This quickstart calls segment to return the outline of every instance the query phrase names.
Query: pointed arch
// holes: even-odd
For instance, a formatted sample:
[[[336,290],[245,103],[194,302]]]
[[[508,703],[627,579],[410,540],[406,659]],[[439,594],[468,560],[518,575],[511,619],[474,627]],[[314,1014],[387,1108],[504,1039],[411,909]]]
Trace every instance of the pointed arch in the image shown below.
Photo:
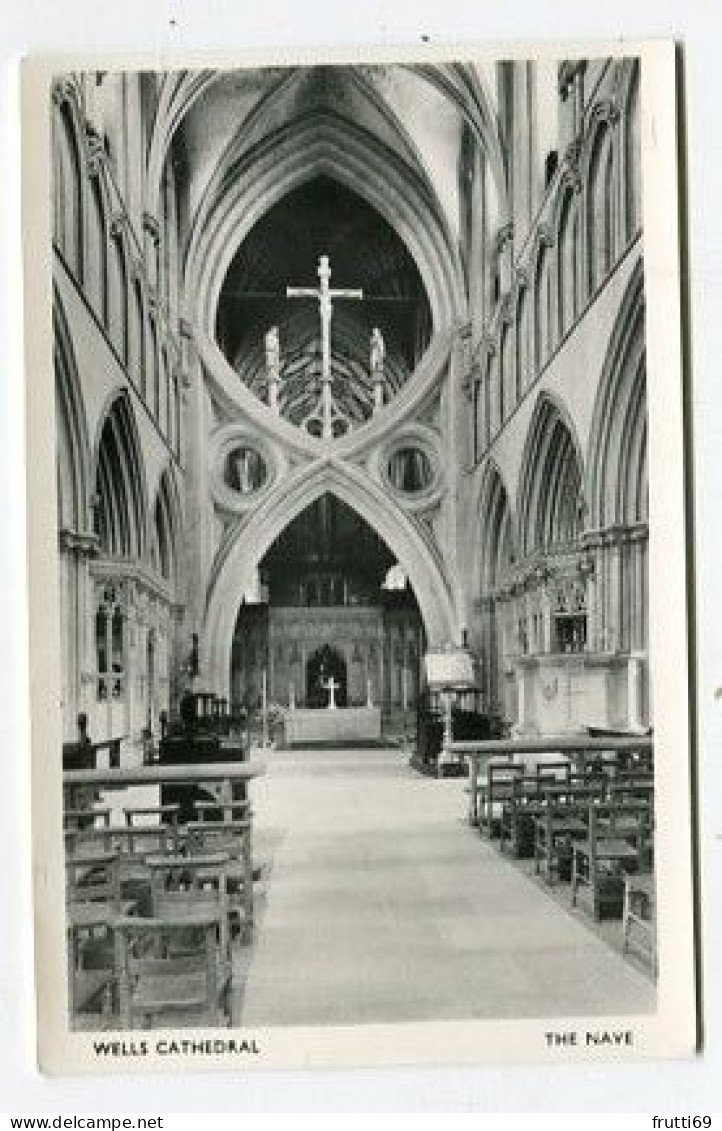
[[[578,279],[579,273],[580,229],[579,211],[574,186],[568,183],[560,196],[556,229],[558,330],[560,338],[564,337],[576,321],[580,307]]]
[[[70,333],[60,297],[55,288],[53,299],[54,359],[56,401],[56,423],[59,497],[58,502],[59,519],[61,526],[79,532],[85,532],[88,527],[89,478],[90,456],[87,422],[81,386]]]
[[[482,595],[492,593],[507,576],[516,559],[516,543],[512,513],[509,498],[500,470],[494,461],[490,460],[485,464],[477,507],[477,527],[476,540],[481,549],[479,560],[478,575]]]
[[[113,396],[99,427],[94,464],[94,526],[103,552],[108,555],[140,560],[144,558],[146,545],[147,489],[137,425],[128,393],[125,389]]]
[[[302,467],[284,481],[282,488],[267,497],[244,525],[234,527],[216,562],[208,587],[208,598],[201,635],[202,659],[214,687],[228,689],[232,641],[240,593],[251,588],[256,567],[270,546],[294,518],[325,493],[334,495],[358,513],[386,543],[408,576],[418,602],[430,646],[439,646],[458,637],[458,615],[455,598],[439,553],[424,536],[416,522],[391,500],[381,487],[360,469],[323,460],[310,469]]]
[[[643,523],[647,521],[647,422],[643,269],[640,261],[629,283],[606,356],[592,418],[586,491],[590,506],[590,521],[593,529],[603,529],[611,525]]]
[[[213,194],[198,211],[185,264],[186,309],[196,310],[198,324],[212,341],[218,295],[234,253],[257,220],[294,188],[322,174],[345,185],[382,214],[408,248],[417,265],[430,302],[435,330],[456,325],[462,318],[466,304],[459,254],[442,215],[431,203],[426,183],[389,147],[355,123],[329,112],[314,112],[289,122],[245,153],[220,175]]]
[[[122,221],[111,221],[108,249],[107,318],[110,338],[124,366],[129,367],[129,298],[128,275],[128,250],[126,240],[122,230]]]
[[[551,334],[551,263],[550,240],[542,238],[539,243],[534,264],[533,281],[534,312],[533,325],[534,349],[534,365],[537,373],[543,368],[551,354],[553,346]]]
[[[520,553],[525,557],[574,544],[580,538],[583,526],[584,504],[582,485],[583,463],[571,418],[562,403],[546,391],[539,395],[526,439],[522,460],[517,509]]]
[[[626,240],[631,241],[637,235],[642,219],[641,130],[640,105],[640,65],[638,59],[624,62],[621,98],[621,119],[622,131],[621,154],[624,170],[624,207]]]
[[[170,463],[163,471],[157,489],[151,518],[152,522],[150,549],[151,565],[175,593],[178,590],[182,563],[180,549],[182,530],[182,511],[180,497],[172,466]]]
[[[617,192],[616,168],[617,164],[614,132],[610,118],[601,116],[598,120],[588,144],[585,185],[588,277],[589,294],[593,296],[611,270],[616,255]]]
[[[52,117],[53,181],[53,232],[55,243],[72,275],[80,282],[83,277],[83,254],[84,172],[85,168],[83,138],[74,87],[70,84],[65,84],[55,92],[57,105]]]

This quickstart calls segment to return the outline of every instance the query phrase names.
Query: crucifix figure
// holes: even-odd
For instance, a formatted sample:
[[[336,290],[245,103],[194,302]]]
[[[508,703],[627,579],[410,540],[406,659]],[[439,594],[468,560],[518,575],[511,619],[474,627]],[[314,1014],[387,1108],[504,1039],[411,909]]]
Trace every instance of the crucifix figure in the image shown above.
[[[332,439],[331,354],[331,320],[333,307],[332,298],[363,299],[362,289],[330,289],[331,270],[328,255],[322,255],[319,260],[318,273],[320,283],[318,288],[287,287],[287,298],[313,298],[319,300],[321,326],[322,364],[321,414],[322,420],[322,435],[324,439]]]
[[[329,700],[327,706],[328,709],[336,709],[335,693],[339,689],[340,685],[332,676],[330,678],[322,682],[321,686],[329,692]]]

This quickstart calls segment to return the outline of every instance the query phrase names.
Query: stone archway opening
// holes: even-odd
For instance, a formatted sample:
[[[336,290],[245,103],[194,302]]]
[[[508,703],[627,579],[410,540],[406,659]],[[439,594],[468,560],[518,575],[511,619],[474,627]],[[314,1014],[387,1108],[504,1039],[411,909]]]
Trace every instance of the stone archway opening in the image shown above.
[[[396,730],[401,714],[414,711],[422,686],[426,633],[416,596],[404,569],[382,538],[352,507],[328,491],[301,510],[273,542],[258,565],[255,585],[243,594],[234,629],[230,668],[231,700],[246,709],[258,710],[265,686],[268,701],[283,707],[327,707],[326,680],[333,679],[337,685],[336,704],[340,707],[378,706],[386,726]]]
[[[388,402],[405,385],[428,346],[432,330],[431,309],[422,278],[411,253],[387,220],[358,194],[328,175],[318,175],[290,190],[259,219],[237,249],[220,291],[215,321],[215,340],[226,360],[249,390],[290,422],[309,431],[320,386],[322,365],[318,302],[287,297],[286,286],[318,287],[319,256],[329,256],[332,288],[357,288],[363,293],[360,301],[333,301],[330,367],[338,419],[353,429],[370,418],[378,404],[371,361],[373,340],[383,355],[383,401]],[[277,389],[268,383],[271,368],[278,379]]]

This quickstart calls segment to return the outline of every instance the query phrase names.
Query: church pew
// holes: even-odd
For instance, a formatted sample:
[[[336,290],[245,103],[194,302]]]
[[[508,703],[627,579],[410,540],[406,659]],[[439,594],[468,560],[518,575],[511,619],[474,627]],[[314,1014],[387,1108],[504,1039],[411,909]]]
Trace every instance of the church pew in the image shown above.
[[[181,918],[176,915],[150,918],[120,918],[115,923],[115,968],[117,972],[119,1007],[119,1027],[125,1029],[169,1027],[181,1025],[226,1026],[230,1023],[229,996],[231,981],[231,966],[218,940],[222,934],[224,913],[222,909],[197,906]]]
[[[589,806],[587,836],[573,845],[571,900],[574,907],[580,902],[588,908],[597,920],[605,917],[622,918],[625,873],[642,871],[649,842],[653,808],[647,803],[617,803],[606,801],[593,801]]]

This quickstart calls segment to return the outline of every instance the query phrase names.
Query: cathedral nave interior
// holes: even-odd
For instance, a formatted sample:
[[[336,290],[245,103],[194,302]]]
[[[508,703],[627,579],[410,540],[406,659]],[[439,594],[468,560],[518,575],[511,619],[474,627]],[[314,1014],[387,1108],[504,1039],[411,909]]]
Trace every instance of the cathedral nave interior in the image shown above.
[[[65,770],[91,778],[65,781],[69,899],[95,905],[69,921],[78,973],[104,896],[82,897],[72,859],[94,851],[114,857],[116,895],[129,917],[126,973],[161,914],[140,878],[146,857],[221,843],[229,868],[213,883],[185,879],[185,899],[228,899],[230,929],[202,942],[207,970],[219,938],[229,944],[225,1006],[205,1016],[268,1023],[482,1016],[554,1012],[558,955],[566,954],[579,1012],[649,1011],[654,1003],[653,785],[648,634],[647,426],[638,59],[286,67],[220,71],[96,71],[58,75],[52,86],[53,287],[62,720]],[[74,1003],[77,1024],[153,1024],[173,1007],[132,1011],[132,993],[101,955],[108,977]],[[443,940],[446,974],[438,996],[423,993],[428,932]],[[465,784],[451,775],[470,763],[451,749],[454,740],[501,744]],[[368,1015],[350,987],[363,952],[379,975]],[[289,962],[298,931],[293,883],[306,893],[314,943]],[[397,855],[404,859],[430,900],[406,907]],[[223,766],[173,787],[171,768]],[[597,874],[606,820],[619,847]],[[576,833],[553,826],[559,796]],[[399,931],[409,934],[406,969],[392,946]],[[481,839],[458,821],[469,807],[468,787]],[[182,900],[184,889],[167,861],[166,889]],[[502,925],[494,938],[481,923],[497,905]],[[292,973],[309,994],[284,999]],[[543,956],[526,947],[537,923]],[[358,892],[357,919],[345,901],[350,885]],[[338,967],[322,942],[334,938]]]

